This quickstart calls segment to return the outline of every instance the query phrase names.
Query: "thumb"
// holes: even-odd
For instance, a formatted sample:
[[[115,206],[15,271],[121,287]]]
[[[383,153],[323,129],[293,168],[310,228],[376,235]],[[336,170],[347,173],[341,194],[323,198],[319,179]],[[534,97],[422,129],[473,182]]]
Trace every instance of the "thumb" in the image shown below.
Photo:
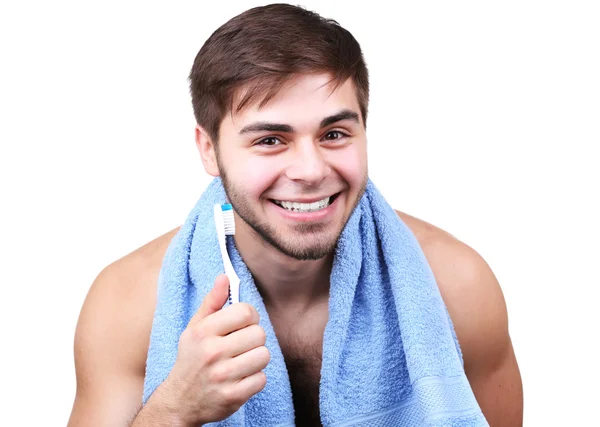
[[[194,316],[193,320],[198,321],[220,310],[228,300],[229,292],[229,280],[226,274],[220,274],[215,280],[213,287],[209,293],[205,297],[200,307]]]

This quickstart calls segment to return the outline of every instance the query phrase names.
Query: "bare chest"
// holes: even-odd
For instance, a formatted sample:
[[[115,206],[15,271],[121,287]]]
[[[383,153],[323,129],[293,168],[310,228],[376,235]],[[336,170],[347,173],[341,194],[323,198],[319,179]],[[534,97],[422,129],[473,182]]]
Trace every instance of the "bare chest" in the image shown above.
[[[284,356],[290,380],[296,419],[296,425],[309,427],[320,426],[319,389],[322,353],[323,334],[327,318],[321,319],[314,318],[310,321],[304,321],[294,327],[290,324],[273,324]]]
[[[319,393],[320,372],[322,357],[322,352],[318,343],[312,343],[301,348],[298,346],[282,345],[282,349],[288,371],[291,386],[297,426],[320,426]]]

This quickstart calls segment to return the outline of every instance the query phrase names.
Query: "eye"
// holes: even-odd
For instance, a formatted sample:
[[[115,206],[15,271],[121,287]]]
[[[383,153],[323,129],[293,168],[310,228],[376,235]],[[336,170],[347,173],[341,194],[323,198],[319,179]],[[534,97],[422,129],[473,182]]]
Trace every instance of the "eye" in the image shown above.
[[[334,131],[328,131],[323,138],[324,140],[329,141],[334,141],[339,140],[345,137],[348,137],[348,135],[342,132],[337,130],[332,130]]]
[[[260,140],[253,145],[257,145],[270,147],[280,145],[281,141],[276,137],[274,137],[270,136],[272,137],[267,137]]]

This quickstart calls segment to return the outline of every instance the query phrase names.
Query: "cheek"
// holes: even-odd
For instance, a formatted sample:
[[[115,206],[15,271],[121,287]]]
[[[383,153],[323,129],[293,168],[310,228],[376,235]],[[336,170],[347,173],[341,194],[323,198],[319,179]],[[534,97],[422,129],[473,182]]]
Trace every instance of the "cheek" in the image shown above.
[[[367,170],[367,157],[365,151],[358,149],[349,149],[347,150],[341,150],[337,153],[332,153],[333,155],[330,163],[341,176],[352,185],[361,185]]]
[[[231,163],[227,173],[231,180],[237,183],[238,188],[242,188],[245,192],[245,196],[253,198],[258,198],[264,191],[270,187],[277,178],[280,173],[277,168],[277,163],[267,157],[253,156],[243,156],[239,155],[235,157],[235,161]]]

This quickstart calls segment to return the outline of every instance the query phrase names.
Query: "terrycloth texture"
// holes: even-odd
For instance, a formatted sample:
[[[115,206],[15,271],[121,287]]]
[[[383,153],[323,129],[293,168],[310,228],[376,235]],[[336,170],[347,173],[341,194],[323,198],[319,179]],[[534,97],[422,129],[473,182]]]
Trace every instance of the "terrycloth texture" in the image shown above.
[[[347,223],[338,241],[330,281],[329,318],[324,335],[320,390],[320,412],[323,426],[386,426],[471,427],[488,425],[479,408],[464,373],[460,351],[452,325],[429,266],[413,235],[369,180],[366,191]],[[221,181],[217,178],[209,186],[170,245],[165,257],[159,280],[158,298],[148,354],[143,403],[168,375],[176,359],[179,337],[212,285],[216,276],[224,271],[214,227],[213,205],[227,202]],[[264,304],[250,273],[236,249],[232,238],[228,236],[228,248],[233,265],[241,281],[240,300],[254,306],[260,314],[260,324],[266,331],[271,360],[266,369],[267,386],[229,418],[212,426],[294,426],[294,411],[290,383],[284,359]]]

